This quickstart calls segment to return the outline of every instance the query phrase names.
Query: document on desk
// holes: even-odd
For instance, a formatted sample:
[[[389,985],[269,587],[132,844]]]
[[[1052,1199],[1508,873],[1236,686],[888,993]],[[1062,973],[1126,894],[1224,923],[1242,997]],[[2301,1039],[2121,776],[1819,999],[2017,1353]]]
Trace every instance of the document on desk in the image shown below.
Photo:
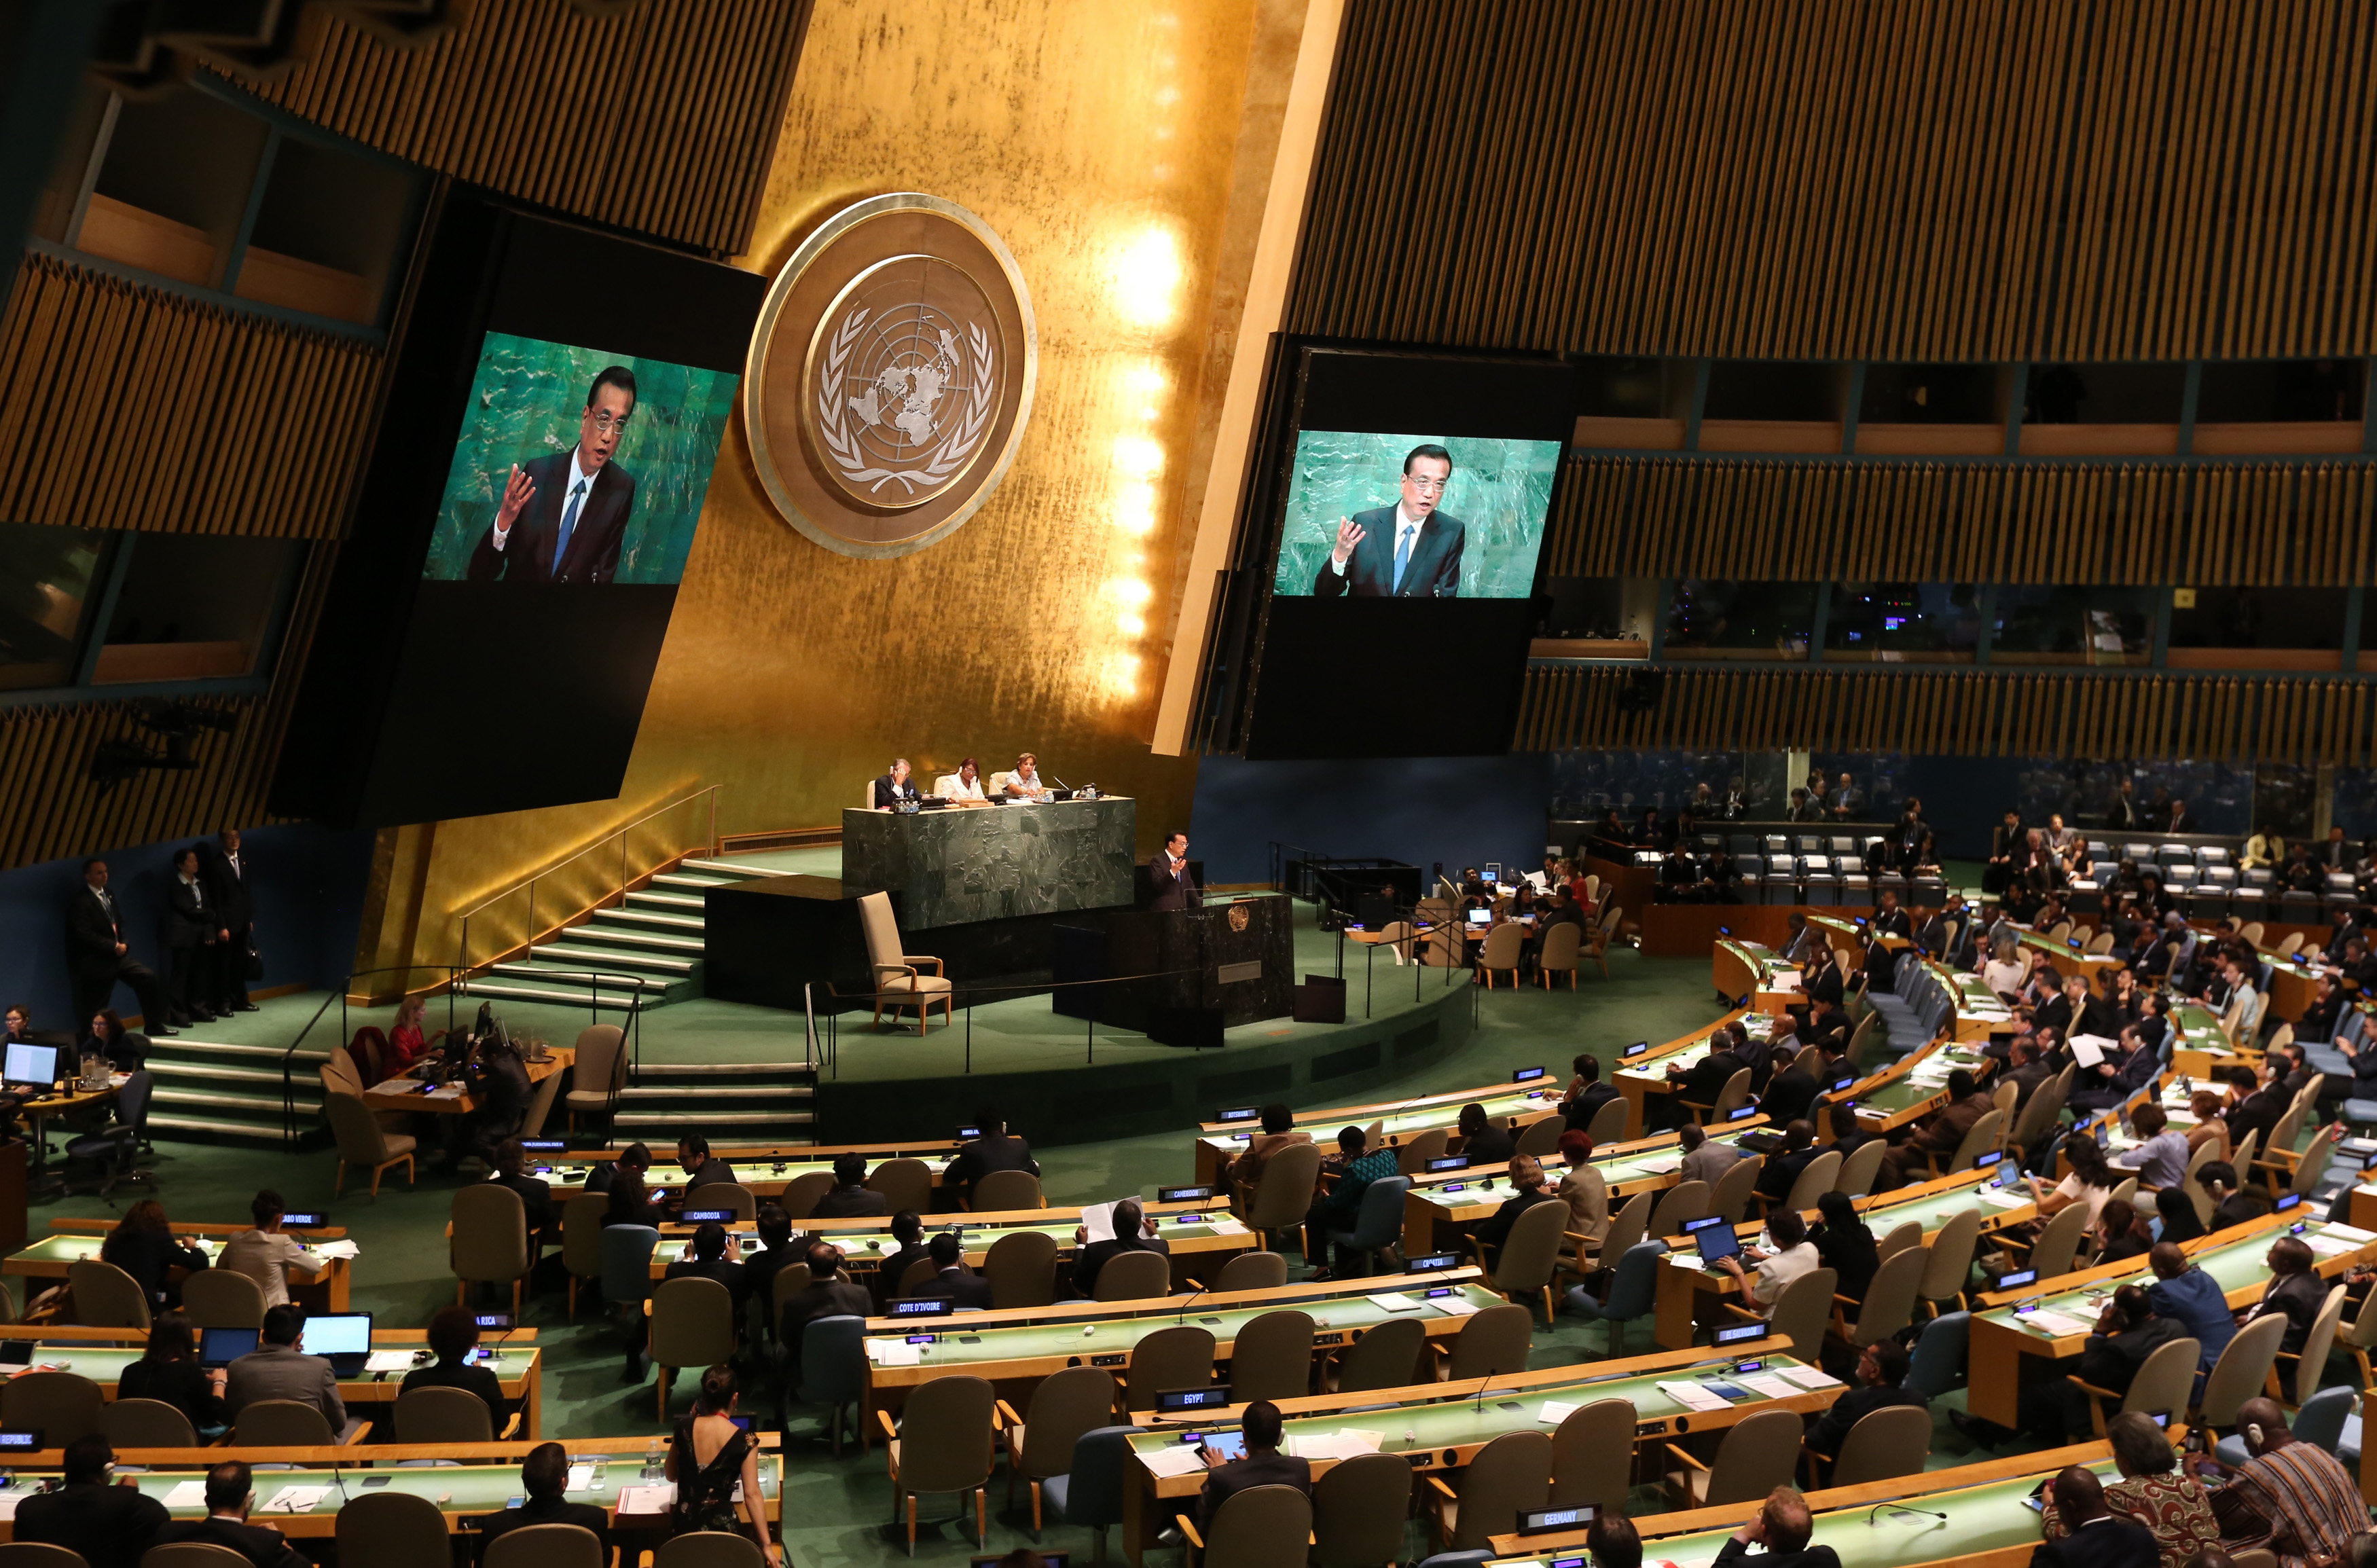
[[[352,1261],[359,1256],[359,1244],[351,1238],[317,1244],[307,1249],[313,1255],[326,1259]]]
[[[1976,1193],[1980,1200],[2003,1209],[2031,1204],[2035,1200],[2026,1188],[1984,1188]]]
[[[916,1366],[921,1364],[923,1347],[901,1340],[883,1338],[870,1338],[866,1341],[866,1355],[875,1364],[888,1367]]]
[[[2017,1322],[2059,1336],[2085,1334],[2091,1332],[2091,1325],[2082,1320],[2062,1313],[2046,1310],[2040,1310],[2022,1316]]]
[[[675,1486],[673,1482],[623,1486],[619,1490],[615,1512],[621,1515],[665,1515],[675,1502]]]
[[[1182,1443],[1141,1455],[1141,1462],[1150,1472],[1160,1478],[1177,1478],[1200,1472],[1206,1467],[1198,1445]]]
[[[1814,1390],[1841,1386],[1841,1380],[1832,1376],[1814,1365],[1784,1366],[1778,1369],[1778,1375],[1803,1388]]]
[[[412,1352],[407,1348],[372,1350],[369,1354],[364,1370],[368,1373],[376,1373],[409,1371],[413,1365]]]
[[[1581,1406],[1577,1404],[1546,1401],[1539,1413],[1538,1423],[1559,1426]]]
[[[2330,1234],[2311,1234],[2302,1239],[2315,1253],[2330,1256],[2343,1255],[2359,1251],[2363,1244],[2337,1238]]]
[[[1765,1373],[1738,1375],[1735,1380],[1743,1386],[1770,1398],[1793,1398],[1799,1390],[1778,1375]]]
[[[1681,1154],[1665,1154],[1647,1157],[1635,1162],[1639,1169],[1649,1174],[1666,1174],[1681,1170],[1682,1157]]]
[[[2323,1227],[2321,1235],[2351,1242],[2357,1246],[2377,1241],[2377,1232],[2360,1227],[2330,1222]]]
[[[206,1505],[204,1479],[193,1479],[178,1483],[161,1501],[168,1509],[201,1508]]]
[[[1423,1303],[1407,1293],[1371,1293],[1366,1299],[1382,1311],[1391,1313],[1399,1313],[1419,1311]]]
[[[1697,1412],[1723,1411],[1731,1408],[1728,1401],[1699,1383],[1680,1381],[1663,1381],[1656,1384],[1657,1388],[1677,1403]]]
[[[332,1490],[328,1486],[310,1486],[290,1485],[280,1489],[259,1511],[268,1514],[293,1514],[309,1512]]]
[[[565,1485],[565,1491],[582,1491],[592,1490],[594,1465],[591,1462],[579,1462],[570,1465]]]
[[[1216,1215],[1207,1221],[1209,1228],[1216,1235],[1242,1235],[1248,1233],[1248,1227],[1236,1218],[1224,1215]]]
[[[1473,1316],[1480,1310],[1476,1305],[1456,1295],[1430,1299],[1426,1303],[1449,1315],[1462,1317]]]

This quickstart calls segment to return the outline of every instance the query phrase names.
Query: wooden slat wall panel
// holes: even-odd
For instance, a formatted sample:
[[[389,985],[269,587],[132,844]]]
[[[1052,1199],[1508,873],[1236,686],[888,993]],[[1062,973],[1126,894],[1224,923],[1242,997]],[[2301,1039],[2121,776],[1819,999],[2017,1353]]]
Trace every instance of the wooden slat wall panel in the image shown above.
[[[329,539],[338,533],[384,358],[369,344],[230,312],[40,256],[26,255],[0,330],[0,517],[14,521],[151,531]]]
[[[2377,10],[2357,0],[1353,0],[1337,64],[1287,323],[1297,333],[1403,342],[1622,353],[1902,360],[2094,360],[2371,353],[2377,344]]]
[[[2179,465],[1716,461],[1594,456],[1571,458],[1546,537],[1546,569],[1557,575],[2264,586],[2377,582],[2377,463],[2357,459]]]
[[[1536,666],[1527,672],[1514,750],[1583,748],[1890,749],[1933,755],[2164,759],[2369,765],[2377,760],[2377,683],[2342,678],[2120,677],[2077,673],[1986,671],[1920,673],[1810,670],[1666,669],[1654,712],[1620,712],[1618,700],[1640,669]]]
[[[103,794],[86,778],[90,759],[102,740],[138,737],[128,703],[103,703],[0,711],[0,866],[13,867],[102,849],[211,832],[225,825],[246,825],[262,820],[267,771],[257,741],[263,705],[255,700],[201,699],[196,705],[237,713],[240,725],[228,734],[203,729],[194,746],[200,766],[186,772],[149,772]]]
[[[788,93],[810,0],[660,0],[595,18],[563,0],[479,0],[461,25],[424,49],[400,49],[332,17],[311,62],[252,90],[304,118],[382,150],[532,202],[723,255],[739,253],[748,241]]]

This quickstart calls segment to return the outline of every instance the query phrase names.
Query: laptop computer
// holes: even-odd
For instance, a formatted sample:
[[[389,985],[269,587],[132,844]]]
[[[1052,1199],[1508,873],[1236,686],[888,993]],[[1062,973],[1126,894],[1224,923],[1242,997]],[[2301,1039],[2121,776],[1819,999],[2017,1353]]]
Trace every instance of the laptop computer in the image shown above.
[[[1732,1225],[1720,1223],[1703,1227],[1693,1234],[1703,1265],[1712,1267],[1724,1258],[1740,1257],[1742,1249],[1738,1236]]]
[[[1488,908],[1473,908],[1464,912],[1464,916],[1467,926],[1474,928],[1484,928],[1491,926],[1494,913]]]
[[[255,1328],[225,1327],[207,1327],[200,1332],[199,1357],[202,1368],[210,1371],[228,1366],[232,1361],[259,1348],[259,1331]]]
[[[305,1322],[302,1343],[304,1352],[328,1359],[337,1376],[349,1379],[362,1374],[369,1359],[373,1315],[365,1311],[309,1316]]]

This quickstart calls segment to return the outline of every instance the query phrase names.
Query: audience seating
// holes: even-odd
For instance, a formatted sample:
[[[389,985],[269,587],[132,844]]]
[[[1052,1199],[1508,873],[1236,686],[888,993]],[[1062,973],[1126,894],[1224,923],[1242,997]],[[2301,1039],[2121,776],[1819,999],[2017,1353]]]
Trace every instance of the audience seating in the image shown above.
[[[262,1287],[252,1278],[228,1269],[211,1268],[189,1275],[182,1285],[183,1310],[197,1327],[260,1328],[266,1309]]]
[[[512,1528],[486,1544],[480,1568],[609,1568],[607,1558],[595,1533],[581,1526],[564,1524],[543,1524]]]
[[[839,1458],[842,1439],[842,1411],[848,1408],[864,1442],[866,1436],[859,1413],[866,1395],[866,1365],[863,1345],[866,1320],[854,1315],[833,1315],[814,1320],[806,1326],[797,1347],[790,1347],[797,1356],[799,1391],[806,1402],[827,1406],[833,1454]]]
[[[1311,1502],[1312,1568],[1367,1568],[1401,1560],[1415,1477],[1409,1463],[1399,1454],[1376,1453],[1358,1455],[1333,1465],[1315,1484]]]
[[[1296,1487],[1266,1485],[1246,1489],[1228,1497],[1211,1520],[1211,1540],[1200,1534],[1191,1519],[1181,1515],[1179,1526],[1195,1553],[1191,1562],[1209,1562],[1215,1568],[1305,1568],[1313,1519],[1313,1501]]]
[[[66,1276],[76,1321],[87,1326],[135,1329],[145,1333],[152,1326],[149,1299],[137,1282],[120,1268],[94,1258],[69,1263]]]
[[[568,1127],[574,1131],[580,1115],[600,1119],[607,1129],[618,1095],[625,1086],[627,1065],[624,1032],[615,1024],[591,1024],[579,1034],[570,1071],[571,1087],[563,1103]]]
[[[1539,1430],[1510,1430],[1487,1443],[1458,1475],[1458,1487],[1431,1473],[1423,1497],[1428,1505],[1433,1537],[1439,1550],[1473,1550],[1486,1548],[1493,1535],[1504,1532],[1520,1513],[1545,1507],[1549,1494],[1553,1454],[1551,1437]]]
[[[653,1287],[651,1299],[650,1352],[655,1367],[659,1419],[667,1420],[670,1388],[677,1369],[699,1369],[732,1360],[738,1346],[733,1299],[726,1287],[715,1280],[694,1276],[663,1280]]]
[[[340,1195],[349,1166],[370,1169],[372,1198],[376,1201],[382,1176],[389,1168],[400,1163],[406,1167],[408,1187],[415,1184],[414,1139],[411,1134],[388,1131],[359,1095],[325,1087],[324,1107],[340,1153],[333,1195]]]
[[[1309,1393],[1313,1380],[1314,1318],[1303,1311],[1286,1308],[1261,1314],[1241,1329],[1234,1342],[1228,1374],[1233,1401],[1241,1404],[1266,1398],[1275,1400],[1297,1397]]]
[[[120,1398],[103,1405],[100,1414],[99,1430],[115,1449],[197,1447],[200,1439],[186,1414],[176,1406],[156,1400],[141,1398]]]
[[[509,1284],[511,1291],[511,1310],[517,1322],[524,1284],[537,1259],[528,1234],[524,1203],[517,1192],[494,1183],[482,1182],[461,1188],[455,1193],[451,1206],[450,1266],[457,1279],[456,1305],[465,1305],[472,1284]]]
[[[1108,1422],[1117,1405],[1117,1393],[1112,1374],[1103,1369],[1072,1366],[1042,1380],[1030,1397],[1028,1421],[1003,1400],[997,1406],[1004,1419],[1008,1469],[1008,1502],[1012,1506],[1019,1478],[1029,1484],[1033,1536],[1036,1541],[1043,1528],[1043,1483],[1071,1469],[1076,1444],[1087,1434]]]
[[[896,1513],[904,1509],[908,1551],[914,1556],[917,1528],[916,1499],[920,1493],[973,1494],[975,1543],[985,1544],[987,1519],[985,1492],[994,1460],[994,1446],[1000,1420],[992,1385],[979,1377],[957,1376],[933,1380],[911,1391],[901,1421],[895,1425],[888,1411],[876,1412],[887,1440],[887,1461]]]

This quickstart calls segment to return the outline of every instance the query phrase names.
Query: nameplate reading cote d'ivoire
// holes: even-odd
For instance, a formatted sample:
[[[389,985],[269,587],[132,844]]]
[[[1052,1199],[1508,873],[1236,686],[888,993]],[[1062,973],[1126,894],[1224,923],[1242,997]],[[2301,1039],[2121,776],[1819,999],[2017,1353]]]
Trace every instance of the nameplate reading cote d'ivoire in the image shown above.
[[[897,193],[867,198],[832,215],[803,240],[774,281],[754,332],[744,381],[746,427],[760,484],[788,521],[815,542],[846,556],[890,557],[919,550],[955,531],[983,505],[1008,472],[1029,416],[1036,377],[1036,332],[1029,295],[1013,257],[994,232],[968,209],[927,194]]]

